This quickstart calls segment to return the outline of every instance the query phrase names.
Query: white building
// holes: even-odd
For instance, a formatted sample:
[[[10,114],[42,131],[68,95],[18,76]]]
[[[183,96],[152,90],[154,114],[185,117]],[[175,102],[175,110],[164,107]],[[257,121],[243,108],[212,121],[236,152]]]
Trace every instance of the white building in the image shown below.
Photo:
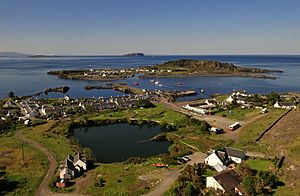
[[[223,161],[221,159],[216,153],[217,152],[213,152],[213,153],[206,157],[204,161],[205,163],[206,164],[213,167],[214,166],[218,164],[221,165],[223,165]]]
[[[80,175],[80,173],[87,170],[86,164],[86,160],[82,157],[81,153],[77,153],[75,157],[75,159],[73,156],[69,155],[67,157],[63,166],[63,167],[60,172],[60,178],[63,180],[69,179],[68,180],[72,179],[76,177],[76,175]]]
[[[186,109],[200,114],[204,115],[208,114],[208,111],[204,109],[200,108],[193,107],[188,104],[184,106],[181,106]]]
[[[280,102],[276,101],[275,105],[274,103],[274,108],[290,109],[295,109],[298,107],[294,104],[296,103],[290,102]]]
[[[227,156],[229,159],[230,160],[234,162],[239,164],[240,162],[241,164],[242,160],[245,160],[245,156],[246,158],[244,151],[237,149],[229,147],[225,147],[225,152]]]

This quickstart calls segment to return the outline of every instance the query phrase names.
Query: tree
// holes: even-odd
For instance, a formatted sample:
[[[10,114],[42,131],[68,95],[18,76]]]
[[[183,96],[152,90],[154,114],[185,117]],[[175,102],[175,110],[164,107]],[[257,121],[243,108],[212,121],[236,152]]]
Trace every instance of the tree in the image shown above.
[[[269,104],[272,105],[274,105],[276,101],[279,101],[280,99],[280,95],[277,93],[272,91],[271,93],[267,95],[267,99]]]
[[[156,106],[148,99],[141,99],[137,101],[136,104],[137,107],[150,108],[152,108]]]
[[[251,177],[248,177],[244,178],[243,183],[243,187],[244,187],[246,192],[250,195],[256,195],[257,191],[256,193],[256,188],[255,184],[256,184],[255,178],[254,178],[250,176]]]
[[[8,94],[9,99],[10,98],[13,98],[15,96],[13,91],[10,91]]]

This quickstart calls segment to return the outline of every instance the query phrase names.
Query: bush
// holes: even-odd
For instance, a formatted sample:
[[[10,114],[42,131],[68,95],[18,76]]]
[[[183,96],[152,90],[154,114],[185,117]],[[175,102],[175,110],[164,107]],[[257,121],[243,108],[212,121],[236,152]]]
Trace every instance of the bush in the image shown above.
[[[100,176],[98,180],[94,185],[94,186],[99,187],[104,187],[105,185],[106,180],[102,177],[104,176]]]
[[[137,101],[136,104],[137,107],[150,108],[157,107],[148,99],[141,99]]]
[[[146,161],[148,159],[137,157],[132,157],[128,159],[123,163],[128,164],[140,164]]]

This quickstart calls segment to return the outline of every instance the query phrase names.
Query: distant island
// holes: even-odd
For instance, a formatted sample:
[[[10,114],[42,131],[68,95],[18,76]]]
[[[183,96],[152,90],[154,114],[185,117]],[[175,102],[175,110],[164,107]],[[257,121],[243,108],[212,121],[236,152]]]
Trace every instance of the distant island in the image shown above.
[[[52,71],[48,72],[48,74],[57,76],[64,79],[83,80],[89,80],[110,81],[124,79],[136,76],[137,75],[144,78],[151,77],[175,77],[198,76],[231,76],[248,77],[268,79],[276,79],[276,77],[267,74],[274,72],[282,72],[278,70],[273,70],[254,68],[240,67],[235,65],[231,63],[227,63],[216,61],[196,60],[184,59],[180,59],[182,60],[170,61],[165,63],[152,66],[142,66],[135,68],[112,68],[114,69],[106,68],[99,69],[69,70],[64,70]]]
[[[62,56],[56,55],[32,55],[28,57],[33,58],[53,58],[60,57]]]
[[[145,56],[144,53],[128,53],[130,54],[126,54],[122,56],[133,56],[131,57],[140,56]]]
[[[0,52],[0,59],[1,57],[12,58],[25,58],[31,56],[31,54],[20,53],[16,52]]]

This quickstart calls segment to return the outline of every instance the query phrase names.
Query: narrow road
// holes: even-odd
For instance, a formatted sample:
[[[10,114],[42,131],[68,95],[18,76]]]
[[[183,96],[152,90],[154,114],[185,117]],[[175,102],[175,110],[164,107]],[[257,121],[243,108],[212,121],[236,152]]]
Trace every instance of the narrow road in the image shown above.
[[[151,191],[146,194],[142,195],[145,196],[161,196],[167,191],[168,191],[178,178],[179,177],[181,173],[187,165],[191,165],[199,163],[203,163],[206,156],[207,155],[201,152],[196,152],[195,154],[187,156],[191,159],[183,168],[179,169],[175,169],[169,170],[169,175],[154,187],[151,190]]]
[[[18,130],[16,133],[16,137],[20,140],[30,145],[40,151],[46,155],[49,161],[49,168],[47,172],[37,190],[35,194],[35,195],[40,196],[50,195],[51,193],[49,189],[48,185],[56,169],[57,165],[56,161],[53,155],[44,147],[40,144],[34,141],[27,138],[22,135],[23,130]]]

